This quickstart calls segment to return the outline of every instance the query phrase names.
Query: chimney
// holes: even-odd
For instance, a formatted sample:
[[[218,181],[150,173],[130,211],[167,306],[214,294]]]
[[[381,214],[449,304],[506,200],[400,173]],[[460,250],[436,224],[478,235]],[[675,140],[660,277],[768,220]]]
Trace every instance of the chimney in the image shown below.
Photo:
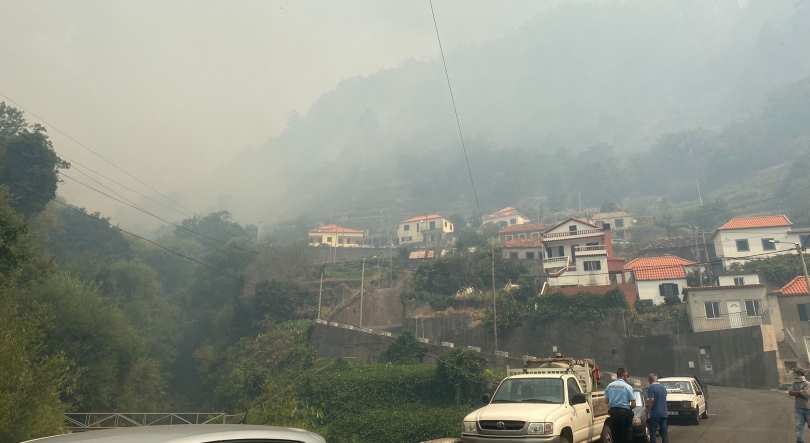
[[[603,224],[604,238],[606,248],[608,257],[614,257],[612,243],[611,229],[611,225],[608,223]]]

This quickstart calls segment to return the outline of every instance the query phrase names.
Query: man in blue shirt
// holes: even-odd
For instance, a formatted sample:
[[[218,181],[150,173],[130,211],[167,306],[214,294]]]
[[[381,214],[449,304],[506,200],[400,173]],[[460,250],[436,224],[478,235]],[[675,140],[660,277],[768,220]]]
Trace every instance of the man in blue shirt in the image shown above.
[[[658,376],[651,373],[648,379],[650,384],[648,389],[647,412],[647,417],[650,436],[650,443],[656,443],[656,433],[659,428],[663,443],[668,443],[667,419],[668,415],[666,400],[667,396],[667,390],[658,381]]]
[[[632,443],[633,438],[632,433],[632,427],[634,415],[632,411],[636,406],[635,398],[632,387],[626,382],[629,377],[628,371],[624,368],[618,368],[616,373],[617,375],[617,380],[609,384],[605,391],[605,396],[608,400],[609,414],[611,423],[610,427],[614,442],[619,443]]]

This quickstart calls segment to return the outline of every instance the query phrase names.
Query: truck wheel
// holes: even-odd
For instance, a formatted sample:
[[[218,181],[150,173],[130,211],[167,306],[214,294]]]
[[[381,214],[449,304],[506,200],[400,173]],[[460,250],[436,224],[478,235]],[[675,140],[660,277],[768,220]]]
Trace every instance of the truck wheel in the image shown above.
[[[604,426],[601,435],[601,442],[604,443],[613,443],[612,434],[609,426]]]
[[[706,403],[704,407],[704,411],[702,415],[701,414],[701,418],[706,419],[710,418],[709,417],[708,412],[708,403]]]
[[[697,406],[695,410],[693,425],[699,425],[700,423],[700,419],[699,406]]]

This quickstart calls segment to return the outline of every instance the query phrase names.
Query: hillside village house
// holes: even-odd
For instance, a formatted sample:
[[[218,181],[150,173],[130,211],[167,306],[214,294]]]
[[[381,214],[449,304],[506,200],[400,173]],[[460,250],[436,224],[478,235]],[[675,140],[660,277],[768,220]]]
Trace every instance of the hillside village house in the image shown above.
[[[746,217],[734,218],[716,230],[710,239],[714,246],[716,258],[722,261],[723,268],[727,269],[734,263],[742,264],[752,259],[793,252],[795,248],[794,244],[808,240],[806,230],[791,230],[792,224],[785,215]]]
[[[803,367],[810,365],[810,298],[804,276],[798,276],[783,287],[770,293],[777,297],[781,319],[784,329],[784,342],[797,355],[798,363]]]
[[[767,294],[766,285],[757,283],[744,285],[688,287],[683,290],[684,300],[691,323],[693,332],[737,328],[765,324],[772,324],[777,340],[783,340],[782,323],[778,301],[776,296]]]
[[[547,283],[553,287],[576,286],[595,286],[624,283],[623,272],[624,259],[613,256],[610,226],[600,227],[577,218],[569,218],[544,231],[542,237],[545,250],[543,267],[547,274]]]
[[[500,231],[499,234],[500,243],[504,245],[511,240],[516,239],[526,239],[530,238],[537,239],[542,239],[542,233],[546,228],[535,223],[527,222],[522,224],[512,225]]]
[[[504,258],[530,260],[542,260],[544,244],[542,240],[538,238],[512,238],[503,246],[503,254]]]
[[[400,245],[419,244],[427,246],[433,246],[447,243],[453,238],[454,230],[453,222],[439,214],[432,214],[430,215],[418,216],[399,222],[397,229],[397,237]]]
[[[634,259],[624,266],[627,281],[635,282],[638,295],[640,300],[652,300],[654,304],[663,304],[666,296],[677,296],[681,299],[681,290],[687,286],[687,272],[695,270],[697,263],[674,256],[665,256],[661,257],[646,257]]]
[[[327,245],[333,247],[358,247],[362,246],[365,235],[364,231],[347,228],[333,224],[321,226],[309,231],[308,238],[308,244],[311,246]]]
[[[506,207],[492,214],[484,215],[482,218],[482,224],[493,223],[503,228],[513,225],[518,225],[529,222],[529,218],[522,214],[512,207]]]
[[[597,213],[590,217],[590,221],[596,225],[603,226],[607,224],[611,226],[613,241],[624,241],[629,239],[625,229],[633,227],[636,219],[636,216],[628,212],[622,211],[618,211],[612,212]]]

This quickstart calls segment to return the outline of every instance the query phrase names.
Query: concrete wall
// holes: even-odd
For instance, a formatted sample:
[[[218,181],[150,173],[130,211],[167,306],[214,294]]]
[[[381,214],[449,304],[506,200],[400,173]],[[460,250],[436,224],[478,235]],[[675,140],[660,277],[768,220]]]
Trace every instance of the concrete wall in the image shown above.
[[[716,331],[634,338],[627,338],[627,365],[631,373],[647,373],[654,372],[662,376],[689,376],[696,375],[703,382],[725,386],[758,389],[778,388],[780,384],[773,331],[766,325]],[[712,366],[712,371],[706,371],[701,359],[700,347],[710,347],[709,359]],[[689,362],[693,362],[694,368],[689,368]]]
[[[363,298],[363,315],[362,324],[360,320],[360,307],[359,290],[351,290],[344,296],[348,302],[342,304],[337,313],[332,312],[337,303],[331,307],[322,311],[335,321],[355,325],[382,327],[397,325],[402,322],[402,304],[400,300],[400,288],[384,289],[366,289]]]
[[[797,353],[801,361],[807,363],[808,361],[808,352],[806,339],[810,339],[810,322],[806,321],[800,321],[797,304],[806,304],[810,305],[810,296],[806,295],[800,295],[798,296],[778,296],[777,300],[784,328],[790,331],[795,341]]]

